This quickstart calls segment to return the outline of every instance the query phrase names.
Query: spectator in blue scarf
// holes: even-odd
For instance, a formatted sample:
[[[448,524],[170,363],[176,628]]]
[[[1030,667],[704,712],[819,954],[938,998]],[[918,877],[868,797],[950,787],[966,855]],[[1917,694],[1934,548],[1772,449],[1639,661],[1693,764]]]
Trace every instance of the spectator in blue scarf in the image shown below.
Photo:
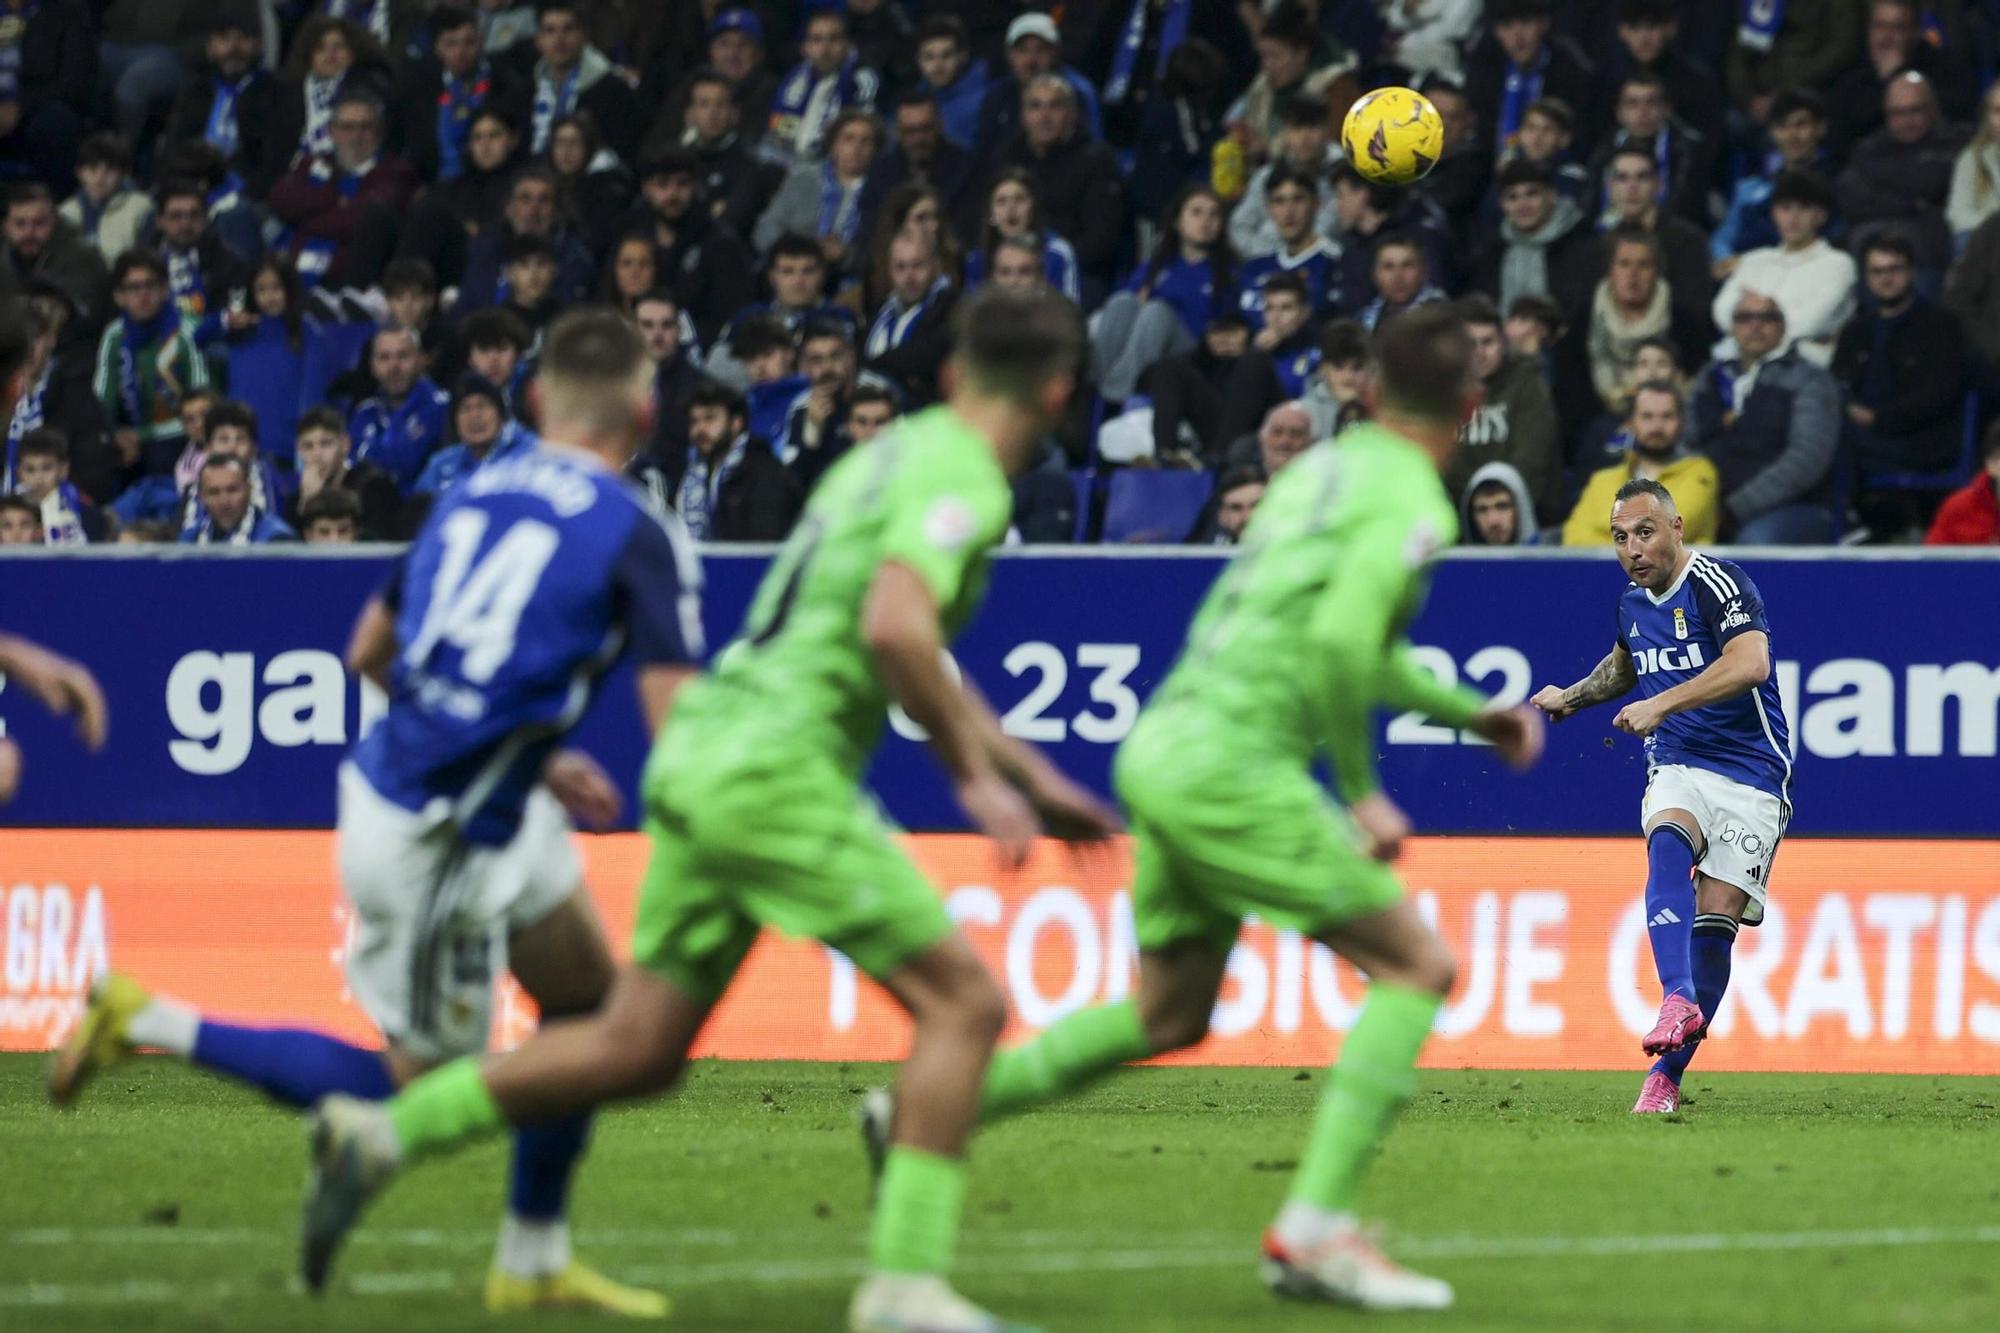
[[[430,14],[431,56],[411,71],[399,104],[404,154],[421,179],[430,182],[458,181],[471,167],[470,142],[474,123],[483,110],[494,107],[515,123],[527,124],[532,96],[519,72],[509,63],[490,59],[475,12],[461,4],[441,4]]]
[[[262,29],[253,12],[229,6],[214,17],[205,41],[203,69],[179,94],[168,116],[163,142],[168,149],[189,141],[204,141],[216,149],[230,166],[239,172],[253,195],[261,196],[268,188],[269,133],[278,116],[279,86],[262,68]]]
[[[501,390],[491,382],[472,373],[459,379],[452,402],[452,418],[455,443],[439,450],[427,463],[413,490],[416,496],[439,497],[466,476],[491,462],[536,448],[536,436],[511,418]]]
[[[918,68],[922,79],[918,91],[931,95],[938,102],[945,138],[961,149],[971,148],[977,135],[982,107],[993,77],[984,61],[974,59],[969,35],[962,19],[951,13],[935,13],[926,18],[915,34]]]
[[[193,526],[183,530],[179,541],[189,545],[246,545],[297,541],[296,533],[280,519],[252,504],[250,473],[239,458],[228,455],[215,455],[204,461],[197,481],[201,516]]]
[[[380,392],[357,405],[349,422],[355,461],[375,463],[389,473],[407,494],[433,452],[442,444],[449,422],[449,395],[423,373],[421,343],[414,329],[384,329],[375,335],[368,363]]]

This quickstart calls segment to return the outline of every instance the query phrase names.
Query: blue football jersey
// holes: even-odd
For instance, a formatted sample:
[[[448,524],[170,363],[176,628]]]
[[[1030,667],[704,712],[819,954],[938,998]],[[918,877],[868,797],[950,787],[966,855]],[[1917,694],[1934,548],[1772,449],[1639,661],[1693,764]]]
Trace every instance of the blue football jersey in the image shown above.
[[[1694,678],[1720,658],[1728,641],[1751,630],[1770,634],[1764,603],[1751,578],[1736,564],[1693,553],[1679,579],[1661,596],[1630,584],[1618,603],[1618,640],[1630,652],[1637,672],[1638,693],[1648,698]],[[1754,689],[1736,698],[1669,716],[1645,743],[1649,766],[1676,764],[1708,770],[1789,802],[1792,773],[1790,739],[1777,685],[1774,655],[1771,673]]]
[[[1337,253],[1321,238],[1304,254],[1296,257],[1276,253],[1252,258],[1243,263],[1241,276],[1240,309],[1254,331],[1261,330],[1264,322],[1263,283],[1278,272],[1299,273],[1307,282],[1309,307],[1315,320],[1324,320],[1335,315],[1339,281]]]
[[[484,465],[444,496],[383,591],[395,615],[397,648],[386,716],[358,743],[353,759],[378,793],[404,809],[448,814],[468,842],[497,846],[511,839],[545,761],[587,708],[603,675],[628,647],[640,666],[694,664],[703,656],[698,561],[678,519],[655,517],[629,483],[581,455],[541,447]]]

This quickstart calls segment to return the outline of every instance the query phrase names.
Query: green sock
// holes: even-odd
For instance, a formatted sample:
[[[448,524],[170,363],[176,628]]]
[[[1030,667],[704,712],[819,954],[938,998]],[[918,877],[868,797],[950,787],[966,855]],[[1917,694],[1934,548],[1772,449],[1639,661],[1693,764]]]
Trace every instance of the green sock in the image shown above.
[[[1414,1064],[1443,1000],[1432,993],[1379,982],[1370,985],[1364,1005],[1346,1039],[1321,1100],[1307,1149],[1293,1180],[1289,1198],[1331,1211],[1351,1212],[1357,1185],[1394,1117],[1414,1089]]]
[[[896,1145],[890,1150],[880,1184],[870,1239],[870,1261],[875,1272],[939,1275],[949,1272],[953,1258],[965,1186],[963,1162],[916,1149]]]
[[[983,1124],[1068,1092],[1110,1068],[1152,1055],[1135,1003],[1129,1000],[1083,1009],[1066,1016],[1033,1040],[995,1053],[982,1088],[979,1118]]]
[[[440,1152],[472,1138],[486,1135],[506,1127],[504,1115],[483,1082],[480,1057],[470,1056],[450,1062],[414,1081],[388,1103],[386,1110],[405,1156],[412,1159]]]

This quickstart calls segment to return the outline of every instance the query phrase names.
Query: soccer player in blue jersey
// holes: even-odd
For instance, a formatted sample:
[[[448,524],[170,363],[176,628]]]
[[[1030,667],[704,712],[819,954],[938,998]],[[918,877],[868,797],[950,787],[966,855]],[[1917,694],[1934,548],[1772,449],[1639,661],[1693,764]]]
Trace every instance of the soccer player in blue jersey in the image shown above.
[[[1727,989],[1734,941],[1740,925],[1756,925],[1763,917],[1773,860],[1792,813],[1790,737],[1776,682],[1764,602],[1750,577],[1737,565],[1686,548],[1682,522],[1669,491],[1655,480],[1635,479],[1617,491],[1610,521],[1616,555],[1632,582],[1619,601],[1616,636],[1609,653],[1587,677],[1566,689],[1547,686],[1531,700],[1555,721],[1637,689],[1642,697],[1618,711],[1612,726],[1644,739],[1649,774],[1641,813],[1650,862],[1644,900],[1650,942],[1664,996],[1657,1023],[1642,1042],[1644,1051],[1657,1056],[1633,1111],[1658,1114],[1678,1109],[1681,1078]]]
[[[249,1028],[214,1021],[114,973],[99,981],[80,1027],[51,1068],[51,1096],[67,1103],[93,1074],[139,1047],[157,1047],[306,1108],[335,1092],[378,1101],[427,1068],[486,1048],[495,978],[509,968],[547,1016],[591,1012],[608,995],[615,967],[583,882],[567,815],[600,826],[618,815],[617,788],[592,759],[561,746],[613,662],[629,651],[649,732],[656,731],[703,653],[697,559],[677,520],[655,519],[621,473],[652,424],[651,366],[636,328],[608,310],[569,314],[552,327],[532,394],[545,430],[542,446],[486,464],[442,497],[420,536],[356,625],[348,664],[388,690],[387,714],[357,745],[340,775],[339,867],[356,926],[347,957],[349,986],[388,1042],[380,1053],[310,1030]],[[495,1313],[553,1306],[657,1318],[667,1310],[663,1297],[616,1284],[571,1259],[565,1212],[568,1181],[586,1143],[586,1113],[517,1130],[510,1198],[485,1302]]]

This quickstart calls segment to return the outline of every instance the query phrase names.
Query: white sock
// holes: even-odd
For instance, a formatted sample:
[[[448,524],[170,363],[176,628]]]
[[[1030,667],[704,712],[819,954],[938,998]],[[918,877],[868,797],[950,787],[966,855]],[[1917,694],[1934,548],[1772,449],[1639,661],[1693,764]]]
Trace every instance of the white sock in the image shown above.
[[[565,1218],[549,1220],[523,1218],[509,1212],[502,1219],[494,1264],[503,1272],[516,1277],[538,1277],[554,1275],[566,1269],[571,1264],[571,1250],[568,1226]]]
[[[198,1011],[178,1001],[154,997],[131,1020],[127,1029],[129,1038],[134,1046],[157,1048],[185,1059],[192,1057],[201,1020]]]
[[[1330,1211],[1301,1200],[1288,1200],[1282,1207],[1274,1228],[1280,1239],[1290,1246],[1309,1247],[1336,1235],[1352,1230],[1358,1222],[1352,1213]]]

